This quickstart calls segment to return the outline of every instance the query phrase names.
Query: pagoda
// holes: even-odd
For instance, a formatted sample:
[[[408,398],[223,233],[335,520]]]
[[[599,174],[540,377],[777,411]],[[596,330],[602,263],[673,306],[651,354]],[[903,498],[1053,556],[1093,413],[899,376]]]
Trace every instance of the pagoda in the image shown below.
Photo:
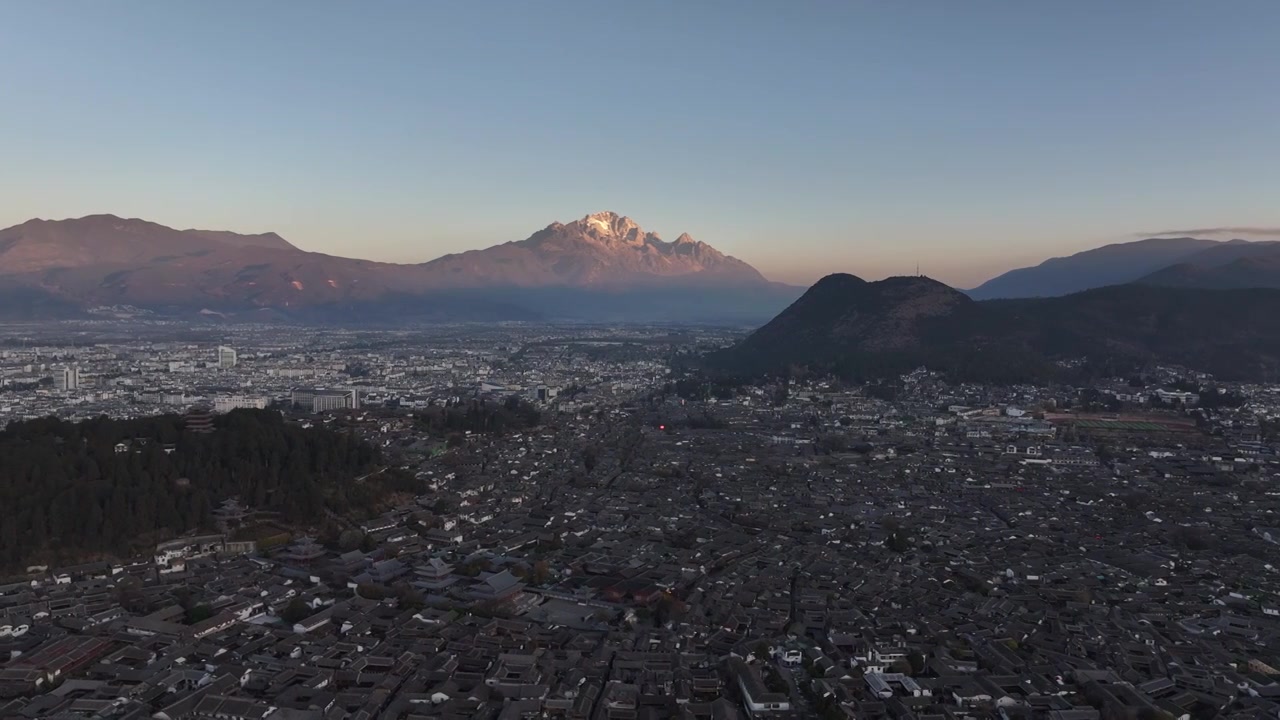
[[[213,418],[213,414],[207,407],[199,406],[193,406],[186,413],[183,418],[185,428],[188,432],[200,434],[208,434],[214,432]]]
[[[218,527],[224,534],[228,534],[234,529],[241,527],[249,513],[239,502],[238,498],[232,497],[223,501],[213,514]]]
[[[327,550],[310,535],[303,535],[291,544],[281,557],[289,563],[306,565],[312,563],[325,555]]]
[[[446,563],[438,557],[432,557],[428,563],[415,568],[415,578],[412,583],[417,589],[431,593],[439,593],[458,581],[453,575],[453,567]]]

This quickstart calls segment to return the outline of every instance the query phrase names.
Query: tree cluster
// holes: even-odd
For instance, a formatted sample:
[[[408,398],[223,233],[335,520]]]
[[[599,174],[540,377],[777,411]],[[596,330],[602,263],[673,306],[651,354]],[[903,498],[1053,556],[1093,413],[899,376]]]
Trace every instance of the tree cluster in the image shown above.
[[[541,415],[537,408],[517,396],[511,396],[501,404],[478,400],[473,400],[453,405],[428,407],[414,416],[420,426],[436,437],[445,437],[456,434],[460,437],[462,433],[500,433],[510,431],[519,431],[537,426],[541,421]]]
[[[352,478],[369,472],[380,458],[377,449],[347,434],[286,423],[275,411],[239,410],[216,418],[213,434],[186,432],[183,419],[175,414],[128,420],[101,418],[75,423],[50,418],[11,423],[0,436],[0,569],[12,571],[34,562],[73,562],[95,557],[122,556],[136,551],[143,542],[155,542],[193,530],[214,528],[213,509],[226,498],[239,497],[242,504],[257,511],[270,511],[289,522],[312,523],[328,508],[343,512],[370,506],[388,491],[380,482],[353,483]]]

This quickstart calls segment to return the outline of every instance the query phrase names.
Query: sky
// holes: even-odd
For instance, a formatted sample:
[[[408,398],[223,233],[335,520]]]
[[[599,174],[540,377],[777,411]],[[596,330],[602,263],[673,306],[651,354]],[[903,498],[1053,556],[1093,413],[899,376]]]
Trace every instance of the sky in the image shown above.
[[[1280,1],[916,0],[907,3],[845,0],[613,0],[337,1],[8,0],[0,10],[0,225],[105,212],[184,227],[279,233],[303,249],[388,261],[424,261],[447,253],[525,238],[544,225],[610,209],[671,240],[684,231],[756,266],[771,279],[804,284],[835,270],[870,278],[922,272],[964,288],[1010,268],[1146,234],[1187,229],[1280,228]]]

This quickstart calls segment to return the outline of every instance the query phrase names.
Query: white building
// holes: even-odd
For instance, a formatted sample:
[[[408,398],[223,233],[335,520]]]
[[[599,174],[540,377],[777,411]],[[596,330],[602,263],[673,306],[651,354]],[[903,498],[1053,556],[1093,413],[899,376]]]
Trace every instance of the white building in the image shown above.
[[[296,407],[314,412],[322,412],[346,409],[360,409],[358,389],[346,390],[333,390],[306,388],[292,390],[292,404]]]
[[[223,369],[228,369],[236,367],[238,360],[237,352],[232,348],[225,346],[219,346],[217,350],[218,366]]]
[[[214,412],[220,414],[229,412],[236,409],[265,409],[269,403],[268,399],[264,397],[253,397],[240,395],[216,398],[214,400]]]
[[[80,382],[80,376],[78,367],[71,367],[55,371],[53,377],[55,388],[64,391],[79,390]]]
[[[1174,391],[1158,389],[1155,393],[1164,403],[1179,403],[1185,406],[1193,406],[1199,403],[1199,394],[1185,391]]]

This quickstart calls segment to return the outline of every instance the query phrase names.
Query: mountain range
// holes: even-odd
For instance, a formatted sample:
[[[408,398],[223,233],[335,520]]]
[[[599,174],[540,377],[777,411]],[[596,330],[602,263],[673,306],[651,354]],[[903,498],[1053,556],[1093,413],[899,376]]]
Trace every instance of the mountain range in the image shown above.
[[[967,292],[973,298],[978,300],[1059,296],[1101,287],[1129,283],[1181,287],[1196,287],[1224,289],[1257,287],[1280,288],[1280,242],[1235,240],[1219,241],[1189,237],[1151,238],[1149,239],[1108,245],[1069,256],[1049,259],[1034,267],[1016,269],[998,276]]]
[[[64,314],[78,308],[127,305],[178,315],[200,313],[252,319],[263,316],[336,320],[389,318],[454,320],[547,319],[610,320],[764,320],[799,295],[801,289],[769,282],[754,268],[684,234],[669,243],[618,213],[601,212],[567,223],[554,222],[526,239],[444,257],[421,264],[381,263],[303,251],[274,233],[253,235],[201,230],[178,230],[143,220],[100,215],[60,221],[32,220],[0,231],[0,294],[21,302],[10,302],[10,314],[23,306],[41,314]]]
[[[251,234],[203,230],[178,230],[143,220],[100,215],[64,220],[32,220],[0,231],[0,319],[74,316],[90,308],[131,306],[171,317],[198,317],[225,320],[286,320],[399,324],[405,321],[541,320],[763,322],[800,296],[804,289],[770,282],[755,268],[683,233],[670,243],[617,212],[600,212],[566,223],[554,222],[525,239],[412,264],[382,263],[304,251],[275,233]],[[1121,285],[1193,289],[1280,288],[1280,242],[1217,241],[1192,237],[1161,237],[1101,247],[1005,273],[969,291],[938,294],[928,302],[962,309],[964,300],[1049,298]]]
[[[1137,369],[1148,363],[1174,364],[1212,373],[1223,379],[1275,380],[1280,377],[1280,289],[1207,290],[1134,283],[1111,286],[1053,298],[981,301],[926,277],[897,277],[871,283],[851,275],[839,274],[824,277],[783,312],[735,346],[712,354],[705,360],[710,370],[735,375],[786,373],[800,369],[861,379],[893,376],[924,365],[960,380],[995,382],[1032,382],[1063,376],[1060,362],[1083,358],[1112,374]]]

